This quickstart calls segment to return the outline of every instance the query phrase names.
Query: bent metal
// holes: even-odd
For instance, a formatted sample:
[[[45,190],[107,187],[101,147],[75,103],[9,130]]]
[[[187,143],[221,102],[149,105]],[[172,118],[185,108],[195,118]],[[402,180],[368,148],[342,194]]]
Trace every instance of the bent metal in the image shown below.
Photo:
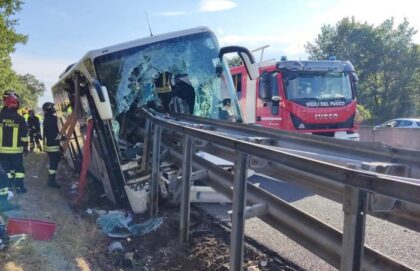
[[[247,67],[250,79],[258,78],[258,68],[251,53],[244,47],[232,46],[220,48],[214,33],[204,27],[192,29],[145,38],[88,52],[80,61],[68,67],[53,88],[53,95],[57,110],[60,126],[69,127],[68,121],[77,120],[78,124],[74,126],[65,157],[76,170],[80,169],[83,146],[83,138],[88,120],[92,119],[94,123],[94,134],[91,149],[93,162],[89,168],[91,176],[101,182],[109,200],[121,206],[129,204],[135,212],[143,212],[148,201],[151,216],[158,215],[158,199],[163,198],[170,202],[181,203],[180,234],[182,243],[188,241],[190,193],[196,180],[200,179],[233,201],[230,270],[242,270],[245,217],[258,216],[277,229],[284,228],[290,237],[332,265],[343,270],[390,270],[410,270],[406,266],[369,248],[364,247],[364,219],[354,214],[365,213],[366,193],[384,195],[411,204],[420,204],[420,199],[411,195],[420,195],[420,186],[414,182],[403,182],[396,177],[371,174],[342,166],[287,153],[270,144],[289,141],[301,144],[319,145],[341,154],[349,150],[362,150],[369,156],[368,148],[355,147],[359,142],[336,143],[333,139],[324,138],[320,139],[311,135],[297,134],[241,124],[242,118],[232,79],[224,55],[233,52],[238,53]],[[277,198],[268,191],[246,183],[250,157],[258,157],[266,167],[278,173],[291,173],[285,176],[284,181],[311,180],[303,185],[318,192],[325,197],[342,200],[342,195],[347,196],[344,229],[341,233]],[[388,160],[399,161],[390,155],[399,155],[403,161],[418,161],[420,156],[411,156],[403,151],[392,153],[375,149],[376,154],[383,154]],[[205,152],[220,151],[212,163],[196,155],[200,151]]]

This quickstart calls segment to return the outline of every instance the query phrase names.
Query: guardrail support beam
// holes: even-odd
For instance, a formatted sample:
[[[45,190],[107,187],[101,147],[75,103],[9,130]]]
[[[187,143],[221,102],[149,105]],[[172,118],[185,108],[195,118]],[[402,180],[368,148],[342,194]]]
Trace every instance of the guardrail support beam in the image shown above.
[[[153,146],[152,169],[151,183],[150,200],[150,213],[151,217],[156,217],[158,213],[158,186],[160,171],[159,173],[160,167],[160,151],[161,131],[161,127],[155,124],[154,129],[153,142]]]
[[[191,178],[191,169],[192,149],[193,141],[191,136],[186,135],[185,137],[183,149],[183,154],[182,177],[182,190],[180,208],[181,208],[180,213],[180,239],[181,243],[187,243],[189,238],[190,211],[190,200]]]
[[[145,173],[147,172],[149,166],[148,164],[149,160],[150,140],[151,128],[151,124],[150,120],[146,119],[145,122],[145,131],[143,145],[143,151],[141,163],[141,171]]]
[[[361,271],[364,251],[364,241],[365,233],[367,198],[367,192],[355,187],[345,186],[344,191],[344,200],[343,204],[344,220],[344,224],[342,244],[340,270],[343,271]]]
[[[262,216],[267,214],[268,210],[268,206],[267,204],[263,204],[259,203],[251,206],[247,206],[245,210],[245,219],[250,219],[256,217]]]
[[[241,152],[237,152],[235,164],[234,169],[234,185],[233,189],[232,212],[232,226],[230,250],[230,265],[229,269],[232,271],[243,270],[244,242],[245,213],[246,202],[247,186],[247,172],[249,161],[249,155]]]

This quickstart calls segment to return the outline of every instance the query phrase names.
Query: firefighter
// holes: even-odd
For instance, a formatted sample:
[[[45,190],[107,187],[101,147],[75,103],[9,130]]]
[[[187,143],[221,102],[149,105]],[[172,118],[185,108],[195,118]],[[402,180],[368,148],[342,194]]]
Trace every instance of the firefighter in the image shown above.
[[[28,151],[28,143],[27,126],[24,118],[17,113],[19,105],[19,98],[13,93],[6,96],[4,100],[4,107],[0,114],[0,159],[9,179],[9,188],[16,187],[16,194],[24,194],[27,190],[24,185],[25,170],[23,164],[23,154],[27,155]]]
[[[35,110],[31,109],[27,112],[29,112],[29,116],[27,122],[29,133],[30,150],[31,152],[35,149],[35,145],[42,153],[42,149],[40,141],[41,139],[40,121],[38,117],[39,116],[36,116],[34,111]]]
[[[60,188],[60,185],[56,181],[56,173],[61,156],[60,145],[60,141],[65,139],[65,137],[59,133],[57,122],[57,117],[55,116],[55,112],[54,104],[50,102],[43,103],[42,109],[44,113],[43,131],[44,135],[44,151],[47,152],[49,159],[49,175],[47,185],[56,188]]]
[[[21,114],[24,118],[27,123],[29,117],[29,113],[27,108],[23,108],[21,112],[23,114]]]
[[[13,91],[12,90],[8,90],[4,92],[2,97],[3,99],[3,105],[5,101],[8,96],[13,94],[14,95],[19,99],[20,99],[19,95]],[[1,110],[2,111],[8,109],[4,106]],[[19,111],[21,110],[19,109],[18,108],[17,112],[20,113]],[[18,106],[19,108],[19,103]]]

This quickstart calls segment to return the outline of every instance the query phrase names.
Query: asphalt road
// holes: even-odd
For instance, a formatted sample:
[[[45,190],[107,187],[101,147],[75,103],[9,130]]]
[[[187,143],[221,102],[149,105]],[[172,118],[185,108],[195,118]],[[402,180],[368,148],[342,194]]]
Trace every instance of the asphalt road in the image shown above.
[[[417,270],[420,270],[420,233],[405,228],[383,220],[369,216],[367,217],[366,240],[366,244],[372,248],[399,261],[404,263]],[[343,218],[342,205],[314,194],[307,190],[300,187],[259,175],[255,175],[250,178],[251,183],[257,184],[262,188],[267,190],[296,207],[302,210],[335,228],[342,231],[343,225]],[[299,245],[267,224],[257,218],[247,220],[246,225],[245,233],[276,252],[283,257],[308,270],[336,270],[336,269]],[[199,204],[199,206],[212,215],[222,220],[229,221],[230,219],[227,213],[231,208],[230,204]]]

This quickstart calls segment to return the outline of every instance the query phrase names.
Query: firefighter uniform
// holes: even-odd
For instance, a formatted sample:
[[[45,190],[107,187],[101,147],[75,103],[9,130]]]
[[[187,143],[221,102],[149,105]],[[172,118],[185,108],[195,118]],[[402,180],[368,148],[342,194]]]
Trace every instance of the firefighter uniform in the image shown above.
[[[28,142],[27,127],[24,118],[17,113],[18,99],[15,95],[9,95],[5,100],[5,105],[0,114],[0,158],[2,165],[6,172],[9,180],[8,188],[16,187],[16,193],[25,193],[26,189],[24,185],[25,170],[23,164],[23,153],[28,153]]]
[[[19,207],[18,205],[11,204],[8,200],[10,193],[8,186],[9,182],[9,179],[6,172],[3,167],[0,167],[0,213],[16,209],[20,208]]]
[[[44,132],[44,151],[47,152],[49,159],[49,175],[47,184],[52,187],[57,188],[61,187],[55,181],[58,165],[61,157],[60,145],[60,141],[64,138],[59,132],[57,121],[57,117],[54,115],[55,111],[53,103],[48,102],[43,104],[42,108],[44,112],[43,130]]]
[[[33,151],[36,145],[39,150],[42,151],[41,143],[40,142],[41,138],[40,121],[38,117],[34,114],[33,110],[29,110],[29,116],[27,122],[29,133],[30,151]]]

